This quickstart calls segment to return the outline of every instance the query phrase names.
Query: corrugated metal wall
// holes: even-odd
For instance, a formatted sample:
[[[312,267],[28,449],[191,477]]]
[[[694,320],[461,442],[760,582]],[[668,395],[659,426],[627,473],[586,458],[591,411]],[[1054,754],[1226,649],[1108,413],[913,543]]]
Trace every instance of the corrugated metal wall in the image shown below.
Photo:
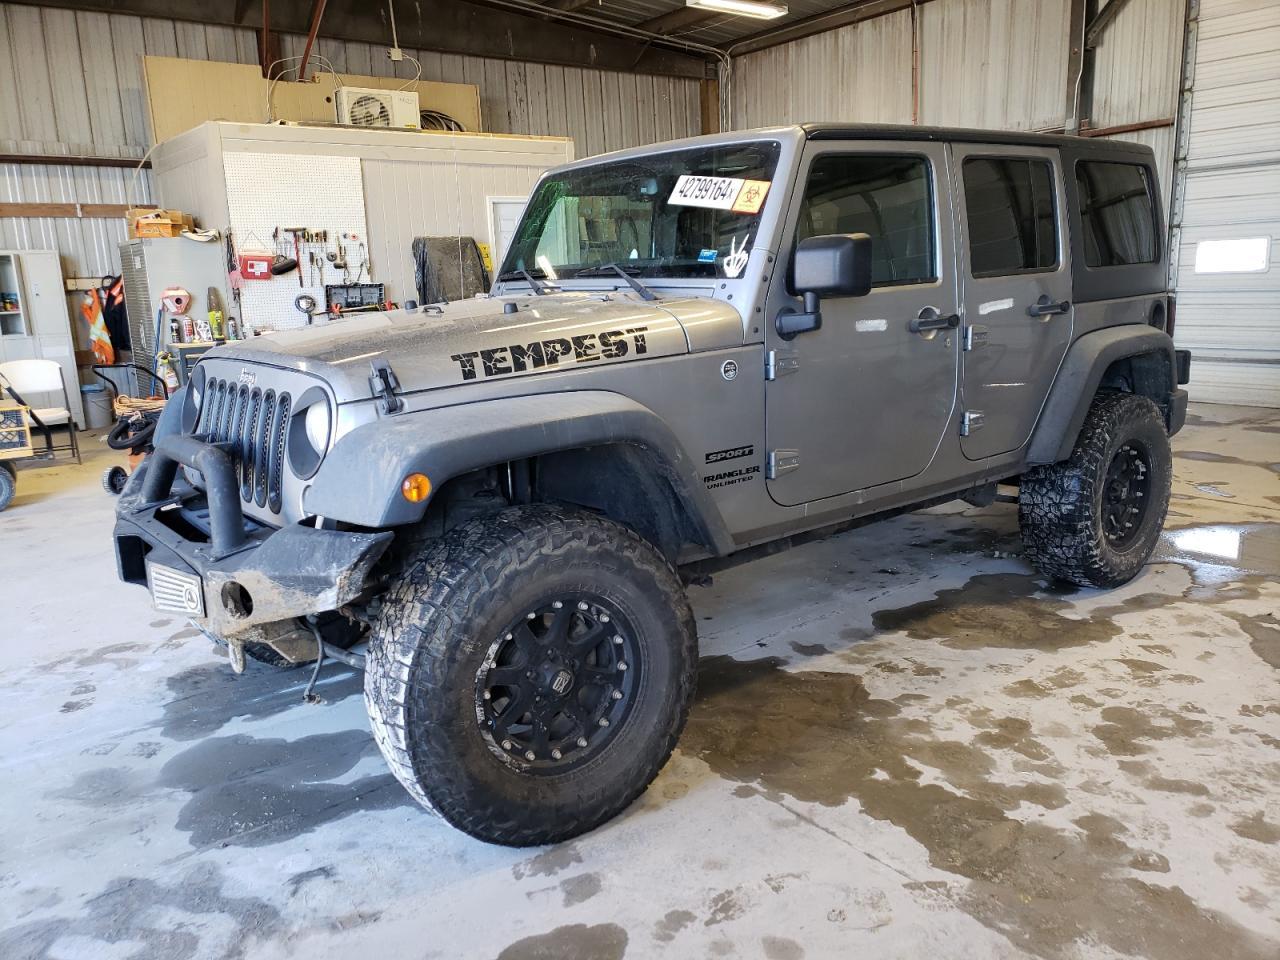
[[[934,0],[917,7],[920,56],[920,123],[1001,129],[1060,130],[1065,125],[1070,0]],[[908,10],[735,58],[732,94],[734,125],[741,128],[814,120],[911,123],[911,24]],[[1104,127],[1173,117],[1177,106],[1184,0],[1131,0],[1115,18],[1096,49],[1091,126]],[[1172,127],[1120,135],[1154,147],[1167,197],[1171,179],[1173,132]]]
[[[149,144],[140,56],[146,54],[256,64],[256,35],[250,30],[130,16],[0,4],[0,152],[141,158]],[[424,79],[473,83],[480,87],[485,130],[573,137],[577,157],[697,133],[701,129],[697,81],[497,60],[406,50],[422,62]],[[125,236],[122,221],[0,218],[0,247],[58,249],[66,275],[95,276],[119,271],[116,243]],[[132,171],[62,166],[0,164],[0,202],[124,202]],[[339,70],[378,76],[393,75],[384,47],[363,43],[321,40],[317,48]],[[299,55],[303,37],[281,37],[282,56]],[[151,202],[148,173],[142,173],[133,202]]]
[[[919,6],[921,123],[1007,129],[1061,128],[1065,120],[1065,99],[1069,0],[939,0]]]
[[[1108,27],[1095,51],[1094,87],[1090,119],[1094,127],[1101,128],[1175,117],[1178,107],[1185,10],[1184,0],[1129,0]],[[1171,126],[1120,134],[1114,138],[1149,145],[1155,153],[1162,188],[1167,205],[1172,188],[1175,129]]]
[[[920,117],[921,123],[1023,129],[1063,126],[1065,109],[1067,0],[936,0],[918,7],[920,55]],[[736,58],[734,62],[733,111],[735,127],[749,127],[810,120],[838,120],[911,123],[911,17],[906,10]]]
[[[748,128],[807,121],[853,120],[888,123],[911,123],[911,13],[903,11],[735,58],[733,62],[732,113],[735,128]]]

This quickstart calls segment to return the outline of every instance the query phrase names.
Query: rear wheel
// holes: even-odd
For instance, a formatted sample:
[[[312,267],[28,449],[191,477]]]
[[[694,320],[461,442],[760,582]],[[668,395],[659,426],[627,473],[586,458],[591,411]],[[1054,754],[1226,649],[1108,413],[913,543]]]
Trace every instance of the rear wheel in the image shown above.
[[[12,464],[7,461],[0,461],[0,511],[4,510],[10,503],[16,494],[16,471]]]
[[[366,702],[377,742],[397,778],[420,803],[471,835],[490,842],[519,846],[556,842],[582,834],[621,812],[645,789],[668,759],[685,720],[695,681],[696,637],[693,618],[675,571],[653,547],[626,528],[589,513],[555,506],[519,507],[463,525],[428,547],[385,597],[366,660]]]
[[[1030,469],[1022,476],[1019,497],[1019,517],[1024,547],[1029,558],[1043,574],[1083,586],[1114,587],[1133,579],[1148,559],[1159,538],[1169,500],[1172,462],[1167,429],[1160,411],[1148,397],[1105,391],[1094,400],[1069,460]]]

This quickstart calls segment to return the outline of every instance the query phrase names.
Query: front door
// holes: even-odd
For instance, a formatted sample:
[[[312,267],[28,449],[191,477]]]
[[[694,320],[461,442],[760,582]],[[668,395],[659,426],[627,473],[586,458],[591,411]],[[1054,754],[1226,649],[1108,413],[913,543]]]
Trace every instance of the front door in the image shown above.
[[[958,322],[946,146],[932,143],[810,141],[803,157],[766,309],[766,346],[769,352],[766,397],[769,492],[775,501],[788,507],[916,476],[934,457],[953,411],[957,389],[959,330],[949,324]],[[774,319],[780,310],[800,310],[800,301],[786,290],[790,257],[797,241],[811,236],[863,232],[872,237],[873,289],[867,296],[821,300],[822,328],[785,340],[776,334]]]
[[[958,264],[962,275],[965,324],[963,339],[961,400],[964,412],[961,445],[966,458],[976,460],[1015,450],[1027,442],[1071,338],[1072,317],[1069,245],[1061,225],[1066,222],[1060,161],[1056,150],[1027,147],[957,144],[951,149],[956,192],[965,240]]]

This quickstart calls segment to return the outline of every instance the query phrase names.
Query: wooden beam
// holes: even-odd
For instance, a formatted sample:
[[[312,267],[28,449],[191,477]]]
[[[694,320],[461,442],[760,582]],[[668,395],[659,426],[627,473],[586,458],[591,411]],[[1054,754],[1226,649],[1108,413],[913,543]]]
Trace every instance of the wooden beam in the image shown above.
[[[625,25],[602,20],[585,23],[555,18],[556,7],[516,9],[479,0],[431,0],[427,2],[397,4],[398,39],[403,48],[500,59],[696,79],[706,76],[706,66],[715,56],[686,48],[679,42],[628,35]],[[233,4],[210,3],[206,0],[76,0],[76,9],[224,26],[235,25]],[[347,1],[328,5],[318,36],[385,47],[390,39],[385,3]],[[263,5],[270,2],[269,41],[281,34],[307,36],[313,0],[249,0],[246,17],[261,28]],[[70,0],[19,0],[27,5],[66,8]],[[258,52],[272,62],[268,43],[262,43]]]
[[[19,218],[123,219],[129,209],[140,208],[155,209],[155,205],[143,204],[132,206],[124,204],[109,204],[45,203],[0,203],[0,217]]]
[[[709,134],[721,132],[720,98],[719,79],[703,79],[700,83],[701,134]]]
[[[30,165],[52,165],[120,168],[132,169],[141,166],[145,168],[151,168],[150,160],[140,161],[135,158],[96,157],[53,154],[24,154],[0,154],[0,164],[8,163]]]
[[[574,12],[597,4],[601,0],[550,0],[546,6],[565,12]]]

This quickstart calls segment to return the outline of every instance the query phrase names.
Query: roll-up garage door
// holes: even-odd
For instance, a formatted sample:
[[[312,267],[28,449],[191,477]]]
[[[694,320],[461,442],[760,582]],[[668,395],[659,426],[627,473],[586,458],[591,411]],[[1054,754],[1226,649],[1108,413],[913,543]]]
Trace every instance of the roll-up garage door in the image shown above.
[[[1280,3],[1275,0],[1200,0],[1191,88],[1191,110],[1187,134],[1176,286],[1178,295],[1176,340],[1179,346],[1193,350],[1192,400],[1280,407]]]

